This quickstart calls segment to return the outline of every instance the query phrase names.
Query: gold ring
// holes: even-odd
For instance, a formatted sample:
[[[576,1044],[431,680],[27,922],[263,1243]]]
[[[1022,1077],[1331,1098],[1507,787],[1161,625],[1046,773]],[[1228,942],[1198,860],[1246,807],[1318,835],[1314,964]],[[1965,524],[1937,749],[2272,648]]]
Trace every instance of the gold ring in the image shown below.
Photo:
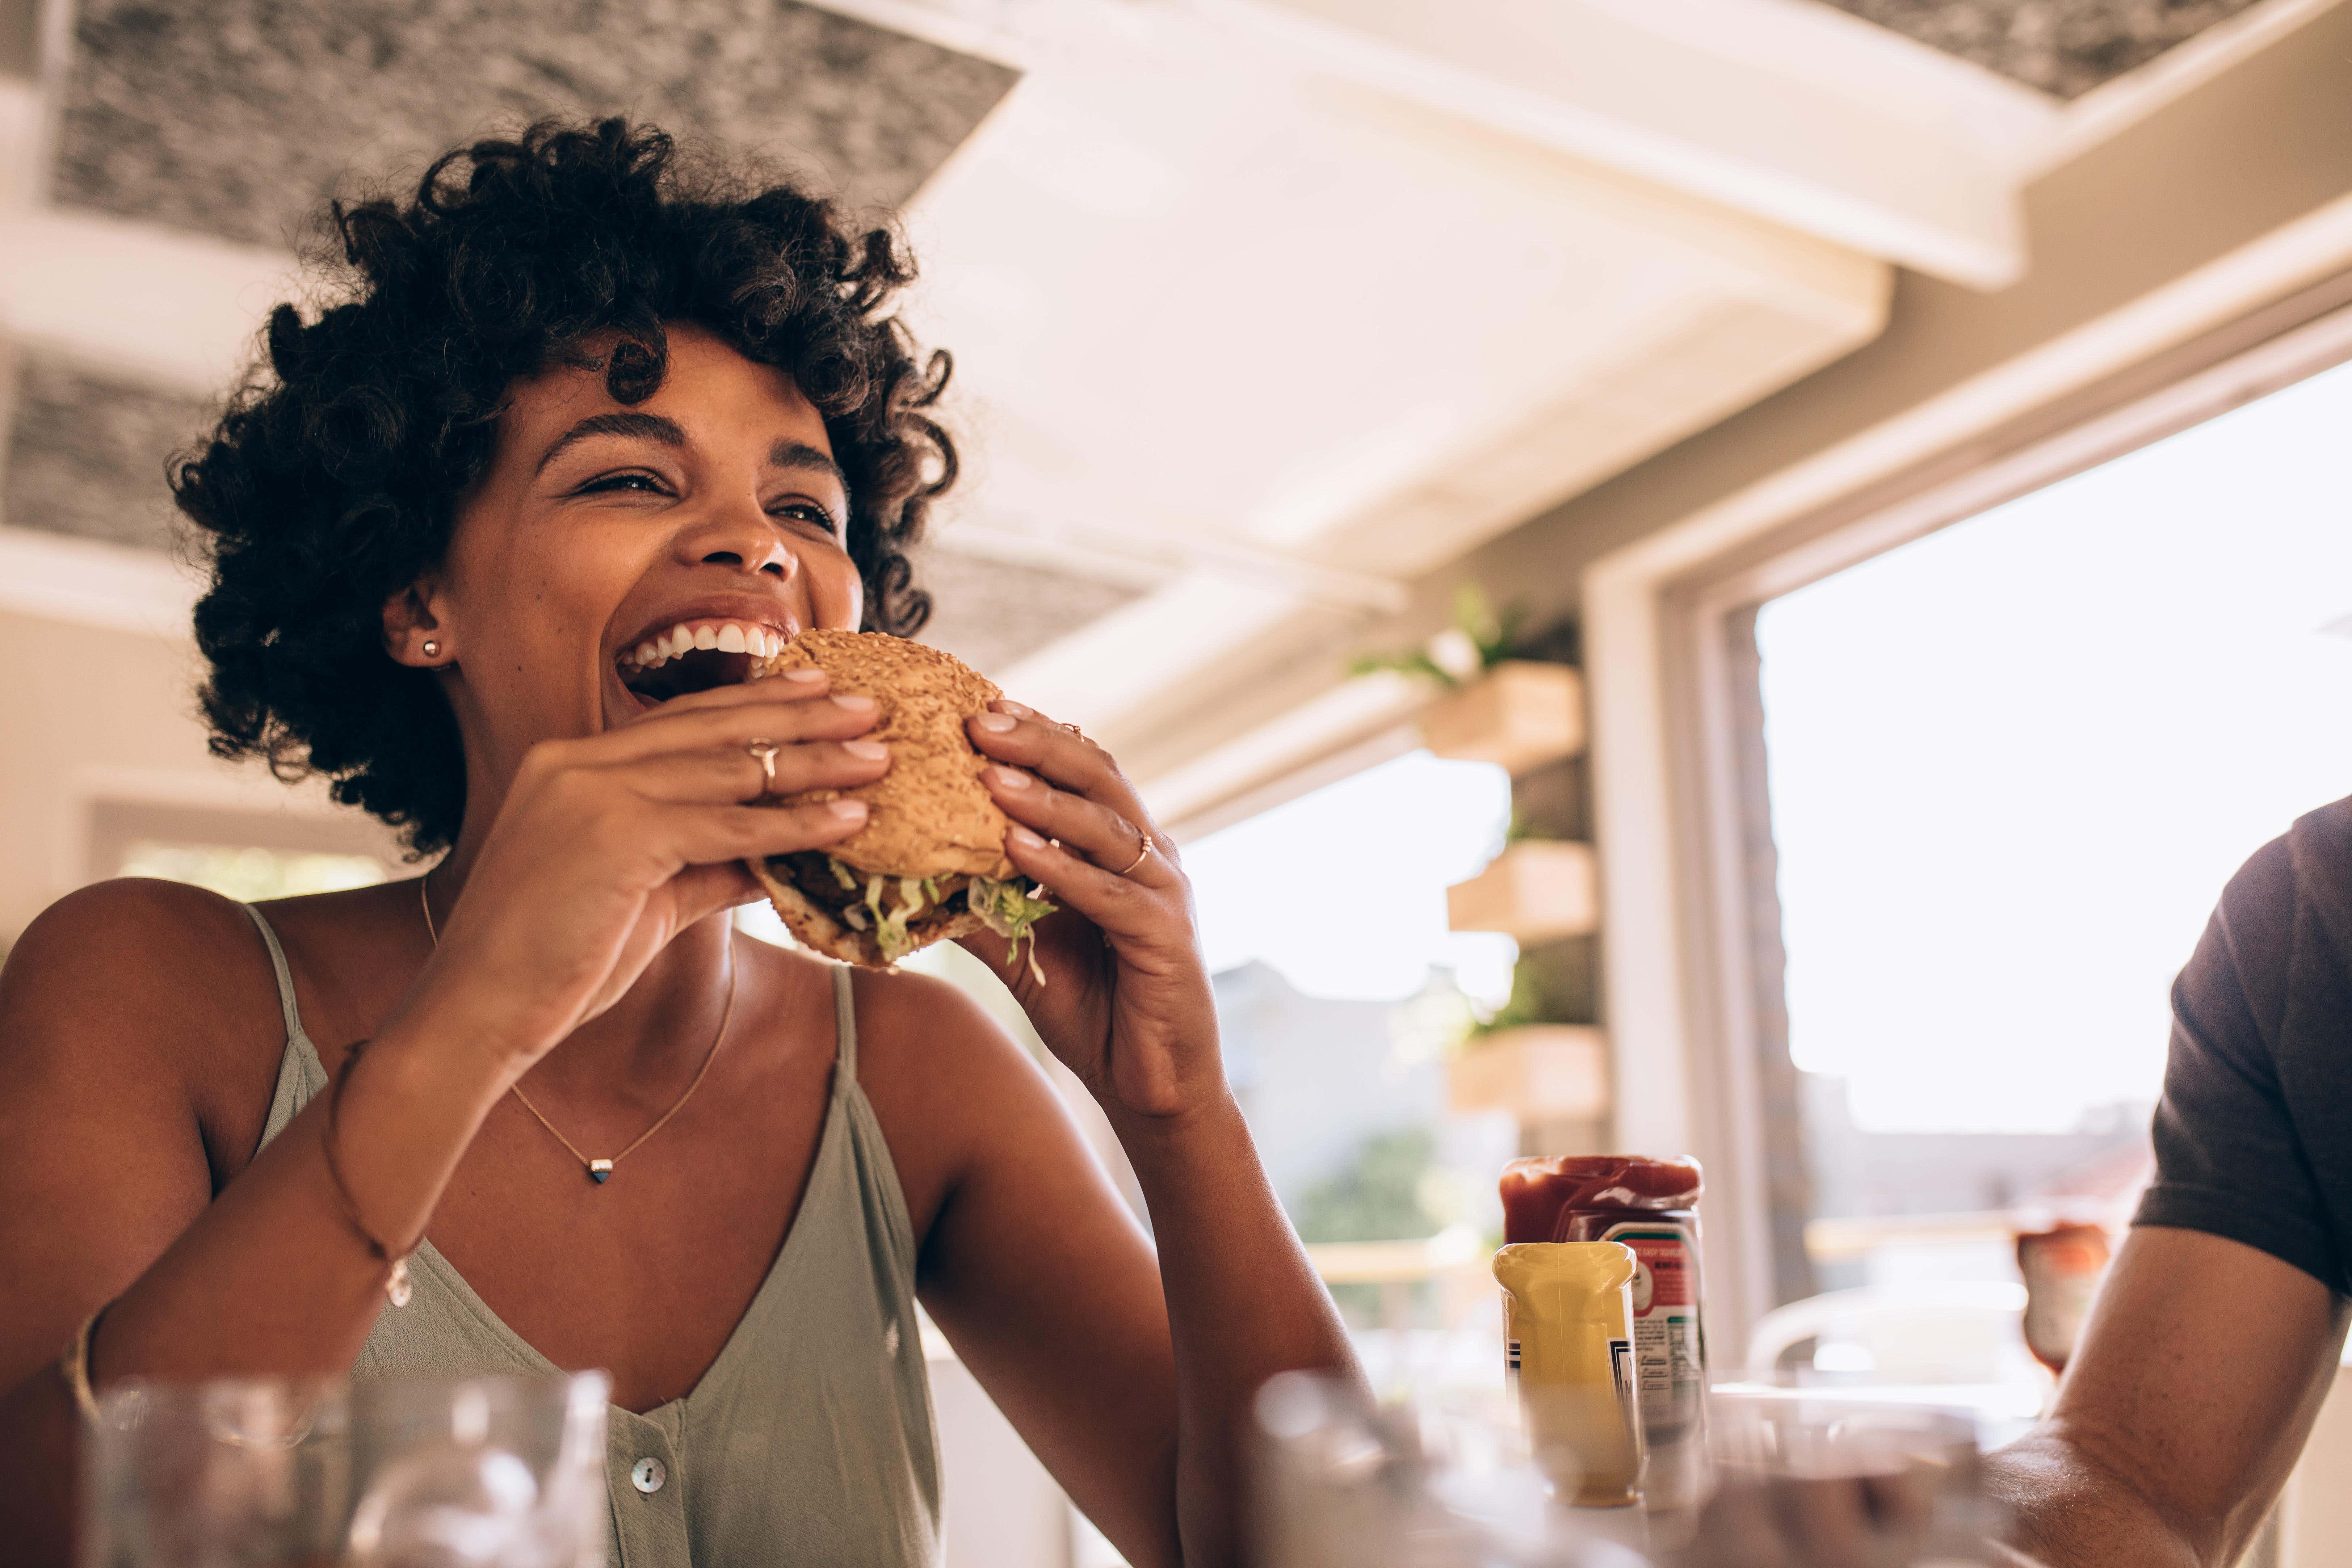
[[[1116,874],[1123,878],[1130,874],[1140,866],[1151,851],[1152,845],[1148,836],[1141,836],[1141,843],[1137,856],[1130,865]]]
[[[774,760],[781,749],[777,742],[764,738],[755,738],[746,744],[746,752],[761,764],[764,783],[772,784],[775,776]]]

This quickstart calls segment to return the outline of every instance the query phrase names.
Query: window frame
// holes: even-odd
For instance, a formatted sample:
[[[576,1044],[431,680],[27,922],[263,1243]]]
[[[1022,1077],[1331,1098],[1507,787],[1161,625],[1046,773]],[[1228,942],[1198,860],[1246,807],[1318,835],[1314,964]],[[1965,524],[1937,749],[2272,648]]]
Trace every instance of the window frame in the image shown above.
[[[1823,453],[1817,466],[1853,473],[1840,492],[1816,477],[1812,502],[1772,505],[1771,487],[1803,488],[1785,474],[1720,508],[1592,563],[1584,575],[1597,834],[1604,878],[1606,981],[1621,1147],[1649,1152],[1689,1149],[1706,1164],[1709,1321],[1718,1367],[1736,1373],[1751,1323],[1778,1301],[1790,1278],[1787,1216],[1771,1198],[1804,1158],[1794,1118],[1766,1104],[1787,1055],[1752,626],[1762,603],[2231,411],[2352,358],[2352,269],[2334,273],[2207,330],[2147,331],[2145,340],[2174,345],[2116,370],[2072,376],[2063,342],[2016,371],[2009,409],[1952,411],[1896,464],[1866,450]],[[2169,302],[2176,319],[2213,303],[2192,293]],[[2264,296],[2256,279],[2239,280],[2242,298]]]

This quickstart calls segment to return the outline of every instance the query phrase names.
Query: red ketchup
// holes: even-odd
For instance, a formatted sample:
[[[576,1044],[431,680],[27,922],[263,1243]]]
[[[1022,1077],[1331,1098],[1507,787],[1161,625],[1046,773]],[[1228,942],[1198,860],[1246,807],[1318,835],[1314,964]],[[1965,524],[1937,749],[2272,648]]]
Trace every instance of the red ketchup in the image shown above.
[[[1700,1434],[1706,1387],[1696,1205],[1703,1190],[1702,1170],[1695,1159],[1604,1155],[1526,1157],[1508,1162],[1500,1181],[1507,1243],[1618,1241],[1633,1250],[1641,1267],[1632,1288],[1634,1350],[1645,1436],[1654,1448],[1667,1448]]]

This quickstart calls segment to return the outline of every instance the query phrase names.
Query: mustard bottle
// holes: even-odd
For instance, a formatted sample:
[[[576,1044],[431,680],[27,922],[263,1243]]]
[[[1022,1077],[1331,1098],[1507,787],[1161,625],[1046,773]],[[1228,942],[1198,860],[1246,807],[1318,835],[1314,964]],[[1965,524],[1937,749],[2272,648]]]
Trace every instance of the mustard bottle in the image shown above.
[[[1507,1376],[1516,1388],[1537,1465],[1563,1488],[1572,1485],[1577,1507],[1621,1507],[1639,1502],[1643,1456],[1630,1288],[1640,1268],[1634,1251],[1620,1242],[1508,1244],[1496,1252],[1492,1269],[1505,1295]]]

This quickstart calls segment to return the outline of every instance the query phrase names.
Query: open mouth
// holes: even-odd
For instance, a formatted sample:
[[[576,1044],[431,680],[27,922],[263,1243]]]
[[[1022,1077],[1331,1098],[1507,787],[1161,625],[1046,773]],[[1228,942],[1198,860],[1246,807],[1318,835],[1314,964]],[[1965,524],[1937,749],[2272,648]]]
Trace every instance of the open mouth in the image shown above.
[[[681,623],[618,654],[615,666],[622,686],[648,708],[693,692],[738,684],[749,678],[753,662],[780,652],[787,639],[772,628],[736,620],[707,619]]]

